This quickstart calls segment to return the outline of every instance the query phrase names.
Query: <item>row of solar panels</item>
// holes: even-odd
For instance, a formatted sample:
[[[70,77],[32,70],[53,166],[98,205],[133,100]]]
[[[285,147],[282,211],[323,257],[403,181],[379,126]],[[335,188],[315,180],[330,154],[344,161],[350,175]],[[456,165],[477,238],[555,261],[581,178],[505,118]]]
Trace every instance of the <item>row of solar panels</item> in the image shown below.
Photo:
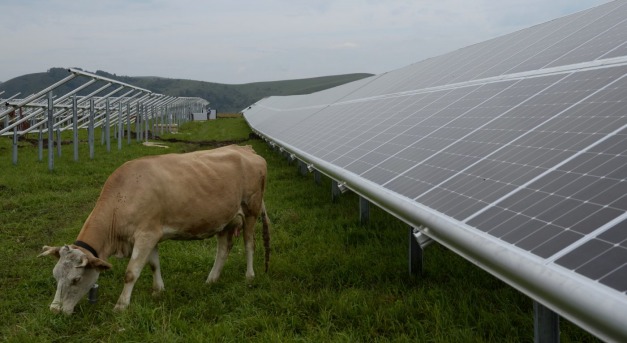
[[[430,226],[427,234],[596,335],[605,339],[626,340],[627,288],[627,2],[617,1],[427,60],[397,70],[310,95],[265,98],[245,111],[246,119],[255,131],[342,182],[411,224]]]

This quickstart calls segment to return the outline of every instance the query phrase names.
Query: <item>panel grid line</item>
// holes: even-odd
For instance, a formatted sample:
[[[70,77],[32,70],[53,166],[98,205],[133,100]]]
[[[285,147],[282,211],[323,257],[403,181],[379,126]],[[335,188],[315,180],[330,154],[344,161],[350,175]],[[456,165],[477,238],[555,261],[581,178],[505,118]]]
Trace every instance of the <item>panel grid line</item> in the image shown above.
[[[567,52],[558,57],[541,67],[541,68],[545,68],[549,66],[564,57],[588,43],[592,41],[596,38],[601,36],[612,29],[621,24],[627,21],[627,18],[623,20],[606,29],[606,30],[598,34],[584,42],[578,45],[577,47],[573,48]]]
[[[550,172],[555,170],[578,156],[600,144],[612,136],[617,134],[625,128],[627,128],[627,124],[616,130],[580,151],[569,158],[549,169],[540,175],[530,180],[513,191],[505,195],[491,204],[492,207],[511,196],[520,190],[527,187],[532,183],[544,176]],[[598,93],[608,88],[615,83],[624,78],[627,74],[625,74],[611,82],[572,105],[568,108],[560,112],[546,121],[547,122],[554,119],[561,114],[581,103]],[[488,206],[482,210],[478,211],[474,214],[461,221],[465,223],[487,210]],[[546,123],[544,122],[536,127],[537,128]],[[533,130],[527,131],[532,132]]]
[[[542,92],[547,89],[558,83],[562,80],[570,75],[569,74],[554,82],[550,85],[544,88],[540,91],[524,100],[508,110],[495,117],[481,126],[458,139],[457,141],[463,140],[465,138],[476,132],[490,123],[499,118],[502,117],[508,113],[529,101],[537,96]],[[406,174],[409,170],[388,181],[381,186],[383,186]],[[495,97],[510,88],[517,84],[518,82],[511,85],[502,91],[494,95]],[[434,157],[438,153],[436,153],[421,161],[420,163],[423,163],[427,160]],[[452,143],[439,151],[443,151],[453,145],[455,143]],[[489,99],[485,100],[488,101]]]
[[[617,224],[627,219],[627,211],[620,216],[615,218],[604,225],[593,231],[585,236],[581,239],[574,243],[570,245],[566,248],[555,254],[545,259],[547,264],[553,263],[558,259],[580,247],[582,245],[587,242],[591,239],[596,237],[605,232],[609,229],[613,227]]]
[[[543,49],[539,51],[534,55],[521,62],[504,72],[503,74],[507,74],[510,71],[514,70],[521,65],[549,49],[555,46],[559,43],[570,37],[576,33],[584,29],[588,26],[606,16],[610,14],[606,12],[606,14],[596,19],[592,22],[590,23],[586,23],[586,26],[578,28],[578,30],[572,32],[558,41],[553,43],[552,45],[548,46]],[[540,69],[542,68],[538,68],[536,69]],[[620,7],[623,5],[619,6]]]

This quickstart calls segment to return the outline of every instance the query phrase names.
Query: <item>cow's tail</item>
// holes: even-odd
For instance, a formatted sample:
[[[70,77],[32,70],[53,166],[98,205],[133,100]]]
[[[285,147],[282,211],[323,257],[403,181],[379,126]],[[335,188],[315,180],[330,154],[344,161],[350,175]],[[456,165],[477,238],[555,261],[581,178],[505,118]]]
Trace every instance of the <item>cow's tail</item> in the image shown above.
[[[267,214],[267,210],[266,209],[265,204],[262,199],[262,205],[261,218],[263,226],[263,230],[262,233],[264,245],[265,255],[265,272],[269,271],[268,270],[270,257],[270,220]]]

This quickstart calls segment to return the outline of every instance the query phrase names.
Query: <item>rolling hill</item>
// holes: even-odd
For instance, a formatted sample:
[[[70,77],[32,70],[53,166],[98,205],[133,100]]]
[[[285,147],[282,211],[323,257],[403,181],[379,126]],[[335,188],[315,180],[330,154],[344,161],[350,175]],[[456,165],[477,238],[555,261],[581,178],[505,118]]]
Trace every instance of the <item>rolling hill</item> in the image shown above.
[[[198,97],[205,99],[211,103],[211,107],[216,109],[220,112],[237,112],[264,97],[275,95],[289,95],[306,94],[337,86],[373,75],[364,73],[327,76],[302,79],[241,84],[224,84],[191,80],[156,77],[142,77],[120,76],[102,71],[96,71],[95,74],[113,79],[166,95]],[[67,76],[69,72],[64,68],[51,68],[47,72],[28,74],[0,83],[0,92],[4,90],[4,96],[10,96],[21,91],[21,97],[38,91]],[[80,78],[71,81],[58,88],[55,93],[64,94],[84,83],[86,79]],[[92,85],[78,94],[88,94],[97,88]]]

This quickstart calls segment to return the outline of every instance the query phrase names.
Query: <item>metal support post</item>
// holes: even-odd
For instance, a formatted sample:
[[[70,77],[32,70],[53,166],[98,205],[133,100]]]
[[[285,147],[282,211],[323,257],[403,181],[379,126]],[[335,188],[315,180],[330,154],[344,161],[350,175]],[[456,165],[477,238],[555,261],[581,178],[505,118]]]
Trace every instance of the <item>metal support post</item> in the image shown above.
[[[76,95],[73,95],[72,101],[73,121],[72,125],[73,135],[73,155],[74,161],[78,161],[79,157],[78,152],[79,143],[78,138],[78,104]]]
[[[332,180],[332,186],[331,184],[332,190],[331,189],[332,196],[332,202],[337,202],[341,193],[338,181],[334,180]]]
[[[152,134],[153,140],[158,133],[158,127],[159,119],[157,114],[158,110],[155,107],[155,105],[152,105],[152,121],[151,126],[152,130]]]
[[[300,174],[304,176],[308,174],[307,164],[300,160],[298,160],[298,169]]]
[[[167,126],[168,133],[171,133],[172,131],[172,119],[169,113],[168,109],[169,105],[165,105],[165,111]]]
[[[534,315],[534,342],[537,343],[560,342],[559,321],[559,315],[538,302],[534,301],[533,305]]]
[[[415,237],[414,232],[414,228],[410,226],[408,231],[409,233],[409,267],[409,272],[410,276],[418,276],[422,275],[423,269],[423,249],[418,242]]]
[[[360,224],[364,225],[368,223],[370,218],[370,203],[367,199],[360,196],[359,199]]]
[[[164,134],[167,127],[165,124],[165,110],[164,106],[161,106],[160,112],[161,114],[160,118],[161,126],[160,134],[162,135]]]
[[[18,137],[17,130],[18,126],[15,126],[13,132],[12,151],[12,161],[13,165],[17,165],[18,159]]]
[[[54,110],[53,105],[54,105],[52,91],[49,91],[48,94],[48,168],[51,172],[54,167],[54,162],[53,139],[53,128],[54,124],[53,111]]]
[[[314,175],[314,180],[317,185],[321,185],[322,181],[321,180],[321,174],[317,169],[313,171]]]
[[[122,112],[122,104],[123,103],[119,102],[118,111],[118,132],[117,136],[118,150],[122,150],[122,143],[124,131],[123,129]]]
[[[131,141],[131,121],[130,117],[131,113],[131,108],[130,103],[131,102],[127,103],[127,145],[130,145]]]
[[[43,125],[41,125],[39,129],[38,140],[38,161],[42,161],[43,159]]]
[[[58,127],[56,132],[57,138],[57,156],[59,156],[60,157],[62,153],[62,140],[60,127],[59,129]]]
[[[110,153],[111,147],[110,136],[110,100],[107,96],[105,103],[105,117],[104,130],[104,134],[106,142],[106,151]]]
[[[161,116],[160,107],[156,105],[153,105],[153,116],[152,127],[154,131],[153,132],[153,138],[157,136],[161,135],[161,130],[160,126],[161,122]]]
[[[136,141],[139,142],[142,140],[142,126],[141,124],[142,118],[143,104],[137,104],[136,126]]]
[[[145,134],[144,137],[146,142],[148,141],[149,137],[150,128],[149,127],[150,118],[149,113],[150,113],[148,108],[146,108],[145,111],[145,118],[144,122],[145,126],[145,131],[144,129]]]
[[[88,135],[89,155],[90,159],[94,159],[94,149],[95,137],[94,131],[95,109],[95,103],[93,98],[91,99],[90,100],[90,110],[89,114],[88,131]]]

